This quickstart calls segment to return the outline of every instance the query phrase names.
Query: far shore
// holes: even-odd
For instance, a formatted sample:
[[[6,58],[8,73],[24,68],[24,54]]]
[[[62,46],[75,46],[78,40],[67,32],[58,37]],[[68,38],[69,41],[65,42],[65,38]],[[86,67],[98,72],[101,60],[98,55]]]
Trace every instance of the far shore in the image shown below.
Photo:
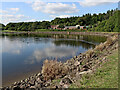
[[[16,32],[18,31],[2,31],[4,32],[0,32],[0,34],[62,34],[75,35],[95,35],[104,36],[108,36],[113,34],[117,34],[119,32],[73,32],[69,31],[71,32],[67,31],[45,31],[39,32],[41,31],[37,32],[33,31],[32,32],[26,31]]]

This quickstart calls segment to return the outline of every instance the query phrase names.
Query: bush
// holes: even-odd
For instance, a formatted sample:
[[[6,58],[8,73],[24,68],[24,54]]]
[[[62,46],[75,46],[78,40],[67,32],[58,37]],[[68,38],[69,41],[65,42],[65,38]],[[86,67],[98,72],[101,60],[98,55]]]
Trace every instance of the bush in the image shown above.
[[[68,72],[68,67],[63,64],[60,62],[53,60],[45,60],[42,68],[42,73],[45,80],[47,80],[52,79],[50,80],[57,78],[65,76]]]
[[[105,46],[102,42],[101,44],[96,46],[95,49],[96,50],[102,51],[105,47]]]
[[[110,37],[108,37],[107,40],[106,45],[111,45],[113,42],[112,38]]]
[[[86,53],[86,57],[88,58],[92,58],[91,57],[94,53],[94,51],[92,50],[88,50]]]

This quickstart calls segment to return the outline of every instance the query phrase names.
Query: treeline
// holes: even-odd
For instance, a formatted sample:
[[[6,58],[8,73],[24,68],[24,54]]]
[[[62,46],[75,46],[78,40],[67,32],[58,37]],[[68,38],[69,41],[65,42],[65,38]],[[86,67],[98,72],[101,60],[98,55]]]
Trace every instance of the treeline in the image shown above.
[[[119,10],[113,13],[115,14],[110,17],[108,18],[110,19],[104,20],[101,22],[96,23],[98,24],[92,25],[94,26],[88,29],[89,31],[93,31],[106,32],[120,32],[120,16],[119,18],[120,14],[120,11]]]
[[[0,30],[4,30],[5,29],[5,25],[1,23],[0,24]]]
[[[89,31],[109,31],[107,32],[114,31],[119,31],[115,29],[118,27],[117,22],[116,20],[118,19],[117,12],[118,14],[117,10],[118,11],[117,9],[114,10],[108,10],[107,13],[105,13],[93,14],[93,15],[89,13],[82,16],[83,17],[75,16],[77,17],[63,18],[56,18],[50,22],[49,21],[45,21],[39,22],[41,21],[31,22],[27,22],[13,23],[9,23],[5,26],[2,24],[1,26],[2,30],[9,30],[24,31],[34,31],[38,29],[49,29],[51,25],[59,25],[63,26],[61,25],[70,26],[80,25],[83,26],[89,26]]]
[[[81,17],[77,16],[79,17],[62,18],[56,18],[53,20],[51,22],[52,25],[62,24],[68,26],[72,26],[79,25],[84,26],[93,25],[97,23],[97,22],[101,22],[101,21],[109,19],[109,17],[113,16],[116,11],[117,10],[108,10],[107,13],[99,13],[98,15],[96,14],[91,15],[90,13],[86,14]]]
[[[3,29],[8,30],[24,31],[35,31],[37,29],[48,29],[49,26],[50,28],[50,22],[48,21],[43,21],[41,22],[25,22],[15,23],[11,23],[7,24],[5,28]]]

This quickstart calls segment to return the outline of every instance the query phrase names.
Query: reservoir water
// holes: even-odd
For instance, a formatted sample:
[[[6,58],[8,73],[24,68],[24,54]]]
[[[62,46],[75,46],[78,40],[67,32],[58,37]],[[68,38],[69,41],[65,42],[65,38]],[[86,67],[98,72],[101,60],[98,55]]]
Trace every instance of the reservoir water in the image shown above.
[[[10,85],[16,81],[27,78],[28,77],[33,74],[40,72],[43,63],[45,59],[52,60],[56,60],[64,62],[69,59],[86,51],[93,48],[100,43],[105,41],[106,39],[106,37],[96,36],[88,36],[70,35],[4,35],[0,37],[0,43],[2,43],[2,52],[0,52],[1,55],[2,53],[2,72],[3,78],[2,76],[3,82],[3,86],[7,86]]]

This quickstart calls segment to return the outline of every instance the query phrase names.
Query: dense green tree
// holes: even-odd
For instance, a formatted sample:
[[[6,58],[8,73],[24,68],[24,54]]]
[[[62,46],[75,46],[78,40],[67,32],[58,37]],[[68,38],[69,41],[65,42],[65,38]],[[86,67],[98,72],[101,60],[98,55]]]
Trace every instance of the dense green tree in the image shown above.
[[[0,30],[4,30],[5,29],[5,25],[0,23]]]
[[[98,23],[96,27],[94,26],[96,28],[88,29],[91,31],[95,31],[93,30],[98,31],[112,32],[119,32],[120,28],[120,23],[119,25],[120,18],[119,20],[120,10],[119,12],[118,10],[114,12],[114,15],[112,10],[112,12],[108,11],[107,13],[110,14],[109,17],[110,15],[109,19],[104,20],[99,23]]]
[[[66,27],[65,26],[61,24],[62,25],[60,25],[57,27],[62,29]]]

